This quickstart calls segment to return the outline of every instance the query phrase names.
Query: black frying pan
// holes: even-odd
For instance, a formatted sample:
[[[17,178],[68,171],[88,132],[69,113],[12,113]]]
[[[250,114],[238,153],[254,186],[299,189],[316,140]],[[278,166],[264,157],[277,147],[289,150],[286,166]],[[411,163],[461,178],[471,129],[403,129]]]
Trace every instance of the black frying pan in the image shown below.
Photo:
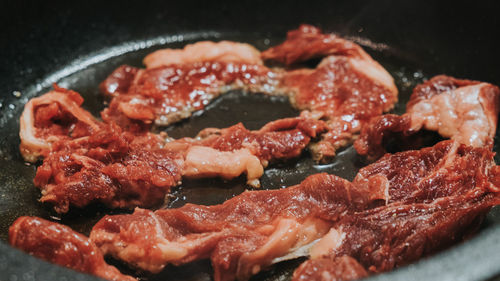
[[[467,4],[438,2],[367,1],[283,2],[261,1],[233,3],[192,2],[183,0],[170,3],[159,1],[126,4],[121,1],[93,1],[46,3],[0,3],[0,172],[0,280],[96,280],[96,278],[43,262],[6,245],[8,226],[20,215],[34,215],[61,221],[77,230],[87,234],[93,224],[106,213],[126,212],[122,210],[108,210],[97,204],[81,210],[74,209],[62,217],[54,213],[49,206],[38,203],[39,191],[31,184],[36,166],[24,164],[18,151],[19,116],[27,99],[47,91],[53,81],[80,92],[86,100],[84,106],[96,115],[103,107],[103,100],[96,87],[116,66],[124,63],[140,66],[142,57],[153,50],[166,46],[179,47],[194,41],[227,39],[247,42],[264,49],[283,40],[287,30],[294,29],[301,23],[311,23],[357,41],[395,77],[401,96],[395,112],[401,113],[414,85],[426,77],[442,73],[462,78],[475,79],[500,84],[500,54],[495,43],[500,25],[493,3],[477,2]],[[388,280],[482,280],[493,278],[500,273],[500,210],[494,209],[489,215],[480,233],[467,242],[410,266],[373,278]],[[192,136],[206,126],[225,127],[241,120],[248,128],[255,129],[274,119],[297,115],[286,100],[232,92],[216,101],[203,112],[180,124],[164,129],[173,137]],[[262,179],[263,188],[278,188],[298,183],[309,174],[324,170],[352,180],[359,168],[367,164],[350,147],[340,152],[333,164],[316,166],[306,153],[297,160],[270,165]],[[174,189],[167,207],[177,207],[187,202],[202,204],[217,204],[245,190],[244,179],[240,178],[227,182],[216,180],[187,181],[180,187]],[[210,262],[202,261],[180,267],[169,266],[158,276],[144,276],[149,280],[211,280]],[[285,280],[302,260],[282,263],[256,276],[252,280]],[[494,149],[498,152],[498,140]]]

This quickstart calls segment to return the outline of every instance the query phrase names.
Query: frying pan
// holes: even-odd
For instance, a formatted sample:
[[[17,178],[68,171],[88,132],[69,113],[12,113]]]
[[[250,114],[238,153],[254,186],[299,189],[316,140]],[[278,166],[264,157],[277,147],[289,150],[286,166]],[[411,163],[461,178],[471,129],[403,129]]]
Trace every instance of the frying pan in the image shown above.
[[[94,223],[105,214],[121,212],[126,210],[109,210],[97,204],[81,210],[72,210],[64,216],[58,216],[48,206],[38,203],[39,192],[32,184],[36,166],[23,163],[18,150],[19,117],[24,103],[30,98],[46,91],[55,82],[80,92],[85,98],[84,107],[96,115],[104,106],[96,86],[116,67],[124,63],[140,66],[143,55],[162,47],[181,47],[187,43],[202,40],[234,40],[247,42],[264,49],[283,40],[287,30],[294,29],[301,23],[310,23],[349,38],[359,43],[394,76],[401,95],[394,112],[401,113],[414,85],[429,77],[442,73],[462,78],[474,79],[500,84],[500,54],[495,43],[500,25],[493,1],[463,4],[454,2],[432,1],[307,1],[197,2],[183,0],[172,3],[161,1],[124,3],[120,1],[33,1],[4,1],[0,7],[0,187],[0,280],[99,280],[93,277],[41,261],[12,248],[6,243],[8,227],[17,216],[35,215],[62,222],[86,234]],[[492,280],[500,273],[500,210],[496,208],[490,212],[479,234],[448,250],[387,274],[372,277],[373,280]],[[253,130],[270,120],[299,114],[283,99],[231,92],[188,120],[164,129],[173,137],[192,136],[206,126],[226,127],[240,121]],[[330,165],[315,165],[306,153],[298,159],[284,163],[275,163],[268,168],[262,180],[263,188],[279,188],[297,183],[311,173],[325,171],[350,179],[367,163],[350,148],[345,148]],[[240,178],[227,182],[215,179],[188,181],[173,190],[166,207],[177,207],[187,202],[202,204],[217,204],[245,190],[244,179]],[[207,260],[180,267],[168,266],[158,277],[144,276],[146,280],[210,280],[211,270]],[[286,280],[301,260],[280,264],[256,276],[252,280]],[[499,152],[497,136],[494,150]],[[115,261],[109,260],[123,269],[128,270]]]

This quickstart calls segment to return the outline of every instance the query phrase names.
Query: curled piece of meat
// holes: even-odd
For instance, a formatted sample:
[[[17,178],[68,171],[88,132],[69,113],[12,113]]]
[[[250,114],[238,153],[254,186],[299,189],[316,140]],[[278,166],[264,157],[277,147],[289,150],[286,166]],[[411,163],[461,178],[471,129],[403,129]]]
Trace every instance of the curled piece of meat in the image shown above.
[[[47,156],[51,149],[52,144],[57,141],[64,140],[69,140],[85,136],[99,130],[99,124],[92,115],[80,107],[83,102],[83,98],[78,93],[58,87],[56,85],[54,90],[43,95],[32,99],[26,104],[20,119],[20,137],[21,141],[20,148],[21,153],[24,159],[29,162],[35,162],[41,157]]]
[[[241,123],[224,129],[207,128],[200,132],[196,139],[185,138],[168,143],[166,147],[181,151],[186,151],[184,166],[184,175],[188,177],[197,177],[215,174],[227,178],[234,178],[246,171],[248,184],[255,187],[261,186],[258,180],[263,172],[263,168],[267,166],[269,161],[273,161],[298,157],[314,137],[326,129],[324,122],[306,117],[298,117],[296,118],[287,118],[274,121],[267,124],[259,130],[255,131],[247,130]]]
[[[286,65],[291,65],[298,62],[303,62],[315,58],[336,55],[371,60],[371,57],[358,45],[353,42],[342,38],[334,34],[324,34],[319,28],[306,24],[301,24],[298,29],[289,31],[285,42],[279,45],[262,52],[261,56],[265,60],[272,60],[280,62]]]
[[[299,156],[313,138],[317,137],[327,129],[326,124],[322,121],[313,119],[306,117],[294,117],[281,119],[268,123],[259,130],[253,131],[248,130],[240,123],[225,129],[207,128],[201,131],[196,139],[186,138],[175,141],[211,147],[220,151],[231,151],[246,148],[254,155],[258,157],[265,167],[269,163],[267,162],[278,159],[287,159]]]
[[[111,266],[106,263],[101,252],[89,238],[75,232],[68,227],[39,218],[33,217],[20,217],[13,223],[9,229],[9,242],[12,246],[20,249],[32,255],[47,261],[85,273],[88,273],[110,281],[136,281],[137,279],[120,273],[117,268]]]
[[[113,208],[127,208],[135,206],[153,206],[161,203],[169,190],[180,182],[183,157],[177,153],[169,150],[163,149],[164,141],[160,136],[148,133],[138,135],[122,131],[117,125],[111,124],[102,127],[102,130],[87,137],[70,141],[54,143],[53,151],[44,159],[42,166],[38,167],[34,182],[43,192],[40,201],[54,204],[56,212],[67,212],[70,205],[82,207],[92,202],[99,201]]]
[[[111,101],[109,107],[102,112],[103,119],[107,121],[112,120],[118,123],[126,123],[129,119],[164,126],[188,117],[195,111],[202,109],[211,101],[221,94],[230,90],[238,89],[273,94],[278,83],[277,74],[266,67],[258,64],[250,64],[239,62],[194,62],[189,64],[171,65],[142,70],[133,70],[128,66],[123,66],[114,71],[101,85],[101,89],[104,89],[106,94],[115,96]]]
[[[393,115],[385,115],[373,118],[363,129],[360,137],[355,143],[355,147],[359,154],[374,158],[378,157],[385,152],[383,145],[384,136],[390,134],[410,135],[424,129],[438,132],[443,137],[453,139],[461,143],[477,147],[492,147],[495,134],[500,106],[500,89],[493,85],[482,82],[457,79],[449,76],[439,75],[420,85],[415,88],[407,105],[406,113],[401,116]]]
[[[146,56],[143,61],[147,68],[154,68],[162,66],[173,65],[187,64],[204,61],[212,61],[229,63],[234,62],[258,65],[262,65],[263,63],[260,57],[260,52],[252,46],[248,44],[229,41],[214,42],[208,41],[203,41],[187,45],[182,49],[162,49],[154,52]]]
[[[353,138],[371,118],[389,110],[393,107],[397,100],[398,91],[392,78],[383,67],[371,58],[359,45],[331,34],[324,34],[318,29],[311,26],[303,25],[298,30],[290,31],[286,41],[280,45],[263,52],[263,58],[276,60],[289,64],[313,58],[326,56],[315,69],[302,68],[297,70],[287,71],[283,76],[281,84],[283,91],[289,93],[292,104],[300,110],[307,110],[327,121],[329,128],[328,132],[322,136],[322,140],[311,147],[315,160],[325,161],[334,156],[337,149],[351,142]]]
[[[365,190],[358,190],[347,181],[333,175],[319,174],[308,177],[299,185],[280,190],[248,191],[227,201],[221,205],[207,206],[188,204],[180,208],[153,211],[138,209],[131,215],[106,216],[95,225],[91,233],[91,239],[99,246],[102,251],[139,268],[153,272],[159,272],[167,263],[182,264],[198,259],[211,258],[216,280],[246,279],[272,263],[303,255],[313,242],[324,235],[332,223],[350,210],[362,210],[372,201],[373,194]],[[150,233],[146,238],[142,233]]]

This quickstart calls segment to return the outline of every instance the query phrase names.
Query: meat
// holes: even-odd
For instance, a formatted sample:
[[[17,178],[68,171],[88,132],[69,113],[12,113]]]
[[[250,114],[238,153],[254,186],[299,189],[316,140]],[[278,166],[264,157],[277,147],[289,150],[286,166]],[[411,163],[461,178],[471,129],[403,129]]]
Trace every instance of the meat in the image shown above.
[[[452,240],[445,238],[476,224],[490,207],[499,203],[498,194],[500,171],[493,161],[493,153],[487,149],[467,147],[452,141],[444,141],[431,148],[388,155],[377,162],[362,169],[352,183],[331,175],[321,174],[311,176],[298,186],[280,190],[246,192],[229,200],[222,205],[210,206],[186,205],[178,209],[159,210],[154,212],[137,208],[133,215],[106,216],[92,229],[91,238],[104,252],[139,268],[154,272],[161,270],[167,263],[180,264],[203,258],[211,258],[216,280],[246,279],[274,262],[307,254],[307,249],[316,242],[311,251],[312,257],[323,257],[325,249],[329,249],[349,238],[345,243],[361,240],[364,232],[339,232],[340,227],[366,216],[366,221],[373,223],[374,235],[385,225],[394,224],[393,233],[407,223],[413,222],[412,226],[400,233],[415,233],[416,237],[430,235],[434,246],[429,246],[429,252],[437,249],[438,245],[445,246],[463,237],[458,235]],[[419,252],[419,243],[414,245],[410,244],[412,256],[408,256],[408,262],[428,252]],[[375,245],[382,243],[385,236],[380,235],[370,240]],[[355,258],[360,257],[350,252],[344,253]],[[390,217],[395,211],[401,217]],[[428,221],[420,226],[417,222],[422,220]],[[145,240],[142,233],[151,233]],[[455,212],[458,216],[443,216]],[[359,261],[368,269],[367,262]],[[323,236],[331,226],[330,234]],[[464,218],[459,221],[452,218]],[[460,200],[466,204],[459,205]],[[400,239],[407,237],[401,234]]]
[[[281,85],[289,94],[293,105],[301,110],[311,111],[328,122],[329,129],[327,133],[322,136],[322,140],[311,147],[315,159],[324,162],[335,155],[336,150],[352,141],[352,139],[371,118],[391,109],[397,100],[398,91],[391,76],[359,46],[354,43],[330,34],[322,34],[319,29],[303,24],[298,30],[290,31],[286,41],[280,45],[263,52],[263,58],[277,60],[286,64],[290,64],[316,57],[326,56],[315,69],[300,69],[286,72],[283,77]]]
[[[83,102],[83,98],[76,92],[60,88],[55,84],[55,89],[40,97],[31,99],[26,105],[20,119],[20,137],[21,141],[20,148],[21,153],[24,159],[29,162],[35,162],[41,157],[47,156],[51,149],[53,143],[60,140],[67,140],[87,136],[93,132],[99,130],[99,125],[92,115],[80,107]]]
[[[153,206],[162,203],[170,188],[178,184],[181,179],[183,160],[182,156],[173,151],[163,149],[164,141],[160,136],[148,133],[137,135],[124,131],[115,124],[106,125],[98,132],[88,137],[69,141],[55,143],[52,151],[44,160],[42,165],[38,167],[34,182],[43,192],[40,201],[52,203],[57,212],[67,212],[70,205],[81,207],[93,202],[99,201],[113,208],[127,208],[135,206]]]
[[[331,270],[327,267],[321,268],[312,274],[305,272],[304,268],[316,267],[317,263],[323,264],[327,260],[335,261],[340,256],[348,255],[359,260],[364,267],[369,269],[373,273],[380,273],[407,264],[461,240],[472,231],[476,229],[487,211],[493,206],[499,203],[498,198],[493,198],[492,193],[487,196],[482,195],[478,197],[468,196],[456,196],[425,204],[409,204],[403,205],[393,204],[368,211],[349,217],[336,225],[323,239],[328,239],[329,236],[342,237],[341,241],[335,241],[336,243],[329,248],[323,248],[318,254],[318,258],[314,257],[301,266],[294,276],[294,280],[305,280],[303,276],[307,276],[308,280],[323,280],[324,272]],[[340,280],[351,280],[354,278],[348,277]]]
[[[278,82],[277,77],[278,75],[263,65],[238,62],[220,62],[195,62],[186,64],[162,66],[143,70],[132,69],[128,66],[123,66],[114,71],[101,85],[101,89],[105,89],[106,94],[115,96],[111,101],[109,107],[102,112],[102,118],[107,121],[113,120],[118,123],[128,124],[129,119],[163,126],[168,125],[190,116],[192,112],[202,109],[211,101],[221,94],[230,90],[238,89],[273,94]]]
[[[406,264],[457,242],[474,232],[489,209],[500,203],[500,169],[493,161],[494,153],[486,148],[474,148],[449,140],[419,151],[408,151],[385,156],[378,161],[362,169],[352,183],[332,175],[322,174],[312,175],[296,186],[278,190],[248,191],[219,205],[207,206],[188,204],[180,208],[154,211],[137,208],[133,214],[106,216],[94,226],[89,238],[101,251],[142,270],[158,272],[167,264],[179,265],[199,259],[211,258],[215,280],[245,280],[273,263],[310,254],[311,258],[294,273],[295,280],[351,280]]]
[[[114,267],[109,265],[105,262],[102,254],[95,244],[86,237],[80,234],[75,232],[68,227],[39,218],[33,217],[19,217],[12,225],[9,229],[9,244],[39,258],[85,273],[92,274],[111,281],[133,281],[137,279],[123,274]]]
[[[246,171],[248,184],[255,187],[260,187],[260,182],[258,181],[269,161],[287,159],[299,156],[313,138],[326,129],[324,122],[306,117],[298,117],[296,118],[287,118],[274,121],[267,124],[258,131],[248,131],[241,123],[225,129],[207,128],[200,132],[196,139],[184,138],[170,143],[165,146],[177,150],[187,151],[186,160],[184,166],[184,175],[188,177],[195,177],[217,175],[227,179],[236,177]]]
[[[35,111],[37,118],[36,127],[22,127],[21,135],[29,135],[23,129],[37,133],[42,142],[44,137],[53,141],[44,151],[45,158],[42,165],[38,167],[34,182],[42,191],[41,201],[53,204],[57,212],[64,213],[68,211],[70,206],[83,207],[94,202],[100,202],[112,208],[151,207],[161,204],[171,187],[180,184],[182,177],[219,177],[231,179],[246,173],[249,186],[260,187],[259,179],[269,161],[292,158],[300,155],[312,139],[326,129],[323,122],[305,117],[289,118],[271,122],[258,131],[249,131],[240,124],[224,129],[206,129],[195,139],[187,138],[165,142],[166,135],[158,135],[138,130],[124,130],[113,122],[105,123],[97,121],[86,111],[79,106],[83,101],[77,93],[58,88],[59,92],[51,92],[32,101],[39,105]],[[71,107],[66,107],[76,116],[84,116],[77,119],[59,109],[59,104],[63,104],[68,97],[73,97],[78,102],[70,103]],[[24,117],[35,110],[26,109]],[[44,108],[56,108],[54,113]]]
[[[300,255],[316,240],[325,234],[332,222],[340,218],[347,211],[364,209],[376,194],[384,195],[378,191],[358,190],[347,181],[332,175],[319,174],[311,176],[299,185],[279,190],[248,191],[219,205],[207,206],[188,204],[180,208],[152,211],[137,208],[132,215],[106,216],[94,226],[90,237],[99,246],[102,251],[139,268],[153,272],[159,272],[167,263],[180,264],[203,258],[211,258],[216,280],[246,279],[272,263]]]
[[[178,265],[201,259],[211,259],[215,280],[244,280],[275,263],[303,256],[311,256],[294,274],[294,280],[353,280],[402,266],[460,241],[474,233],[491,207],[500,204],[500,167],[495,165],[491,151],[499,110],[499,89],[491,84],[440,76],[416,87],[404,116],[380,115],[393,107],[398,93],[391,76],[358,45],[308,25],[302,25],[298,30],[290,31],[285,42],[262,53],[249,45],[229,41],[196,43],[181,50],[160,50],[144,58],[146,70],[122,65],[99,86],[111,99],[109,106],[101,113],[102,123],[80,107],[84,101],[77,93],[59,88],[27,104],[21,120],[21,152],[29,162],[44,157],[33,182],[43,191],[41,201],[53,203],[57,212],[67,212],[70,206],[82,207],[93,202],[100,202],[113,208],[152,207],[159,205],[171,188],[187,177],[219,177],[230,179],[246,173],[248,184],[257,187],[264,168],[269,162],[298,157],[308,145],[315,161],[328,161],[338,148],[351,142],[361,130],[361,139],[354,144],[361,154],[378,155],[384,150],[381,145],[387,133],[412,134],[422,129],[433,130],[452,139],[418,151],[409,151],[385,156],[360,171],[352,182],[327,174],[312,175],[298,185],[278,190],[248,191],[219,205],[207,206],[188,204],[176,209],[149,210],[136,208],[133,214],[106,216],[96,224],[88,238],[66,227],[36,218],[22,217],[12,226],[10,232],[11,244],[44,259],[111,280],[134,280],[104,262],[103,254],[110,255],[138,269],[157,273],[168,264]],[[287,95],[293,106],[302,111],[299,117],[276,120],[253,132],[238,124],[225,129],[207,128],[195,138],[170,139],[165,135],[147,132],[153,124],[163,126],[187,117],[221,94],[232,89]],[[281,62],[285,67],[271,69],[263,65],[263,59]],[[316,68],[309,68],[299,63],[316,58],[323,58]]]
[[[300,268],[309,268],[317,264],[316,257],[321,262],[327,258],[335,260],[339,257],[346,255],[353,257],[372,273],[384,272],[409,263],[461,241],[476,230],[487,212],[494,206],[500,203],[498,195],[484,193],[476,190],[467,194],[438,199],[430,203],[404,204],[391,204],[371,210],[359,213],[353,216],[347,217],[336,225],[323,239],[329,239],[330,236],[339,237],[329,248],[315,249],[311,250],[312,259],[303,264]],[[322,280],[323,272],[328,272],[332,269],[324,268],[313,275],[299,271],[294,274],[294,280],[304,280],[302,277],[305,273],[309,280]],[[326,245],[321,241],[316,245]],[[347,280],[351,280],[349,271]]]
[[[325,236],[310,249],[311,259],[301,266],[294,274],[294,280],[324,280],[323,276],[330,274],[331,269],[323,264],[332,264],[340,258],[349,257],[353,258],[372,274],[388,271],[396,267],[408,264],[422,257],[432,254],[466,238],[477,230],[482,220],[491,207],[500,204],[500,197],[498,193],[498,185],[500,177],[500,168],[493,163],[493,154],[488,149],[467,147],[452,141],[444,141],[431,148],[388,155],[360,171],[353,183],[380,184],[388,186],[388,198],[385,205],[355,213],[339,220]],[[351,273],[347,271],[345,279],[352,280]],[[339,274],[336,278],[343,280],[343,276]]]
[[[373,118],[368,125],[364,127],[360,137],[355,143],[355,147],[359,154],[375,158],[384,153],[383,143],[384,137],[389,134],[400,134],[408,136],[423,129],[436,131],[445,138],[450,138],[462,143],[478,147],[492,147],[497,125],[498,114],[500,110],[500,89],[493,85],[482,82],[466,80],[461,80],[447,76],[441,75],[433,78],[415,88],[407,105],[407,111],[403,116],[391,115],[386,115]]]
[[[374,163],[360,170],[353,181],[354,184],[363,185],[379,184],[387,187],[386,192],[386,203],[405,202],[424,202],[438,198],[461,194],[476,186],[483,186],[485,190],[492,192],[498,192],[492,187],[495,183],[494,179],[486,177],[491,169],[496,168],[493,158],[494,153],[484,148],[472,148],[450,140],[440,142],[432,147],[416,150],[386,155]]]
[[[303,111],[303,115],[307,115],[327,121],[328,129],[319,143],[310,146],[316,160],[325,162],[335,155],[336,149],[350,143],[369,119],[391,109],[397,100],[398,92],[392,77],[357,44],[330,34],[324,34],[317,28],[303,24],[299,29],[290,32],[285,42],[262,53],[263,59],[281,61],[288,65],[316,57],[325,57],[315,69],[302,68],[296,69],[268,68],[263,65],[256,50],[245,44],[224,41],[219,43],[203,42],[187,46],[181,50],[160,50],[144,58],[148,69],[139,69],[128,66],[123,66],[114,71],[101,85],[101,89],[104,93],[113,97],[109,107],[102,112],[103,120],[113,121],[125,127],[136,128],[138,123],[164,126],[188,117],[195,111],[202,109],[214,98],[229,90],[238,89],[269,94],[288,95],[293,106]]]
[[[258,65],[262,65],[263,63],[260,57],[260,52],[252,46],[248,44],[228,41],[223,41],[216,43],[208,41],[202,41],[196,43],[187,45],[182,49],[164,49],[156,51],[146,56],[143,61],[147,68],[154,68],[162,66],[173,65],[188,64],[203,61],[225,62],[226,63],[234,62]]]
[[[319,28],[306,24],[301,24],[299,28],[288,32],[286,41],[279,45],[262,52],[261,57],[265,60],[272,60],[280,62],[286,65],[291,65],[299,62],[303,62],[315,58],[335,55],[356,58],[367,60],[372,60],[370,56],[358,45],[351,41],[342,38],[334,34],[324,34]]]
[[[254,155],[258,157],[265,167],[269,161],[277,159],[287,159],[299,156],[313,138],[317,137],[321,133],[326,130],[326,124],[322,121],[313,119],[306,117],[287,118],[281,119],[268,123],[259,130],[253,131],[248,130],[240,123],[225,129],[207,128],[201,131],[196,139],[184,138],[176,141],[176,143],[186,143],[205,146],[214,148],[220,151],[231,151],[246,148]]]

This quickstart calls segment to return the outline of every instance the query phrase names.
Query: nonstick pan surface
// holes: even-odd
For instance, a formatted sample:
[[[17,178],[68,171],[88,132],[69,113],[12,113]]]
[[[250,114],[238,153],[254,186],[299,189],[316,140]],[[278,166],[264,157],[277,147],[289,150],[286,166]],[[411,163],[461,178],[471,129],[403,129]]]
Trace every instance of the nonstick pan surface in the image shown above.
[[[104,100],[98,92],[98,84],[115,68],[124,63],[139,66],[145,54],[163,47],[178,47],[200,40],[231,40],[247,42],[261,49],[281,42],[287,30],[294,29],[301,23],[315,24],[358,42],[393,75],[400,91],[400,101],[393,112],[401,113],[414,85],[439,73],[500,84],[500,54],[495,51],[494,37],[498,23],[488,3],[479,3],[474,7],[451,5],[447,3],[403,3],[388,1],[367,2],[359,1],[277,3],[251,2],[227,4],[187,2],[173,4],[160,2],[126,4],[112,1],[104,3],[34,3],[14,4],[7,2],[1,11],[0,58],[0,168],[0,280],[97,280],[95,278],[40,261],[6,245],[8,226],[20,215],[35,215],[62,222],[87,235],[94,223],[105,214],[127,212],[123,210],[110,210],[96,204],[80,210],[76,209],[61,217],[37,201],[40,192],[32,184],[36,166],[23,163],[18,150],[19,115],[26,100],[49,90],[53,82],[80,92],[85,99],[84,107],[96,115],[104,106]],[[500,210],[493,209],[479,234],[468,241],[413,265],[373,278],[384,280],[484,280],[496,276],[500,271]],[[257,129],[270,120],[298,115],[286,99],[234,91],[216,100],[207,109],[176,125],[162,129],[172,137],[193,136],[204,127],[226,127],[242,121],[249,129]],[[359,168],[368,164],[349,147],[340,152],[333,162],[327,165],[315,165],[306,152],[299,159],[270,165],[261,180],[263,188],[273,189],[297,184],[310,173],[329,172],[351,180]],[[166,207],[178,207],[188,202],[200,204],[216,204],[245,191],[244,178],[240,178],[227,182],[215,179],[185,181],[180,187],[174,188]],[[207,260],[180,267],[169,266],[158,276],[142,276],[147,280],[211,280],[211,269]],[[256,276],[251,280],[287,280],[293,270],[302,260],[282,263]],[[430,146],[438,139],[433,135],[425,135],[425,140]]]

